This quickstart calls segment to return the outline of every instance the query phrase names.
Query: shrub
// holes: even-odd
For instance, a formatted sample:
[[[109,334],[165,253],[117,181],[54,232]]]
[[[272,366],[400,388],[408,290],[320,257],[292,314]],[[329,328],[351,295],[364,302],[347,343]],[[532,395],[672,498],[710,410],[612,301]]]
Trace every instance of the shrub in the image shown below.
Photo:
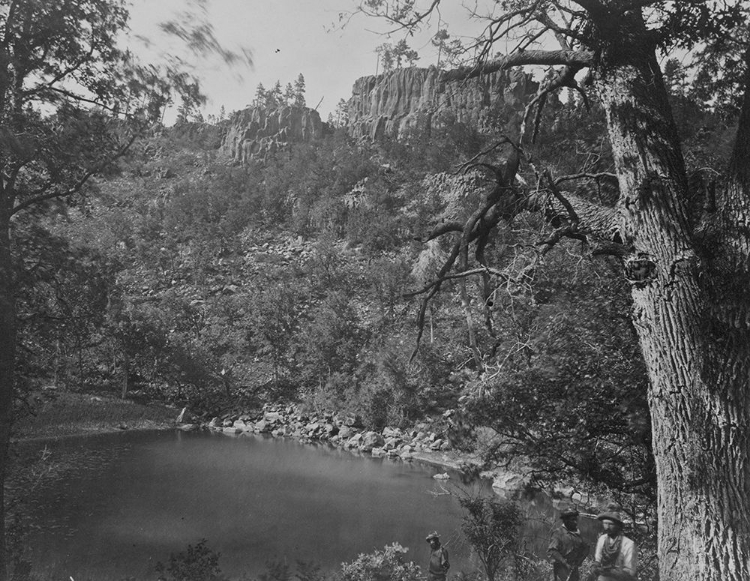
[[[420,567],[411,562],[405,562],[404,557],[408,550],[396,543],[385,547],[382,551],[377,551],[369,555],[362,554],[354,562],[342,564],[342,581],[422,581]]]
[[[519,553],[520,526],[523,522],[523,516],[519,507],[514,503],[498,499],[467,496],[459,499],[460,504],[466,511],[462,525],[462,530],[478,556],[483,566],[488,580],[493,581],[498,579],[497,575],[504,569],[510,569],[514,565],[515,558]]]
[[[228,581],[228,578],[223,575],[219,566],[220,553],[211,550],[207,545],[207,539],[201,539],[195,546],[189,545],[185,552],[170,555],[169,565],[165,567],[161,562],[157,563],[156,570],[160,575],[158,581]]]

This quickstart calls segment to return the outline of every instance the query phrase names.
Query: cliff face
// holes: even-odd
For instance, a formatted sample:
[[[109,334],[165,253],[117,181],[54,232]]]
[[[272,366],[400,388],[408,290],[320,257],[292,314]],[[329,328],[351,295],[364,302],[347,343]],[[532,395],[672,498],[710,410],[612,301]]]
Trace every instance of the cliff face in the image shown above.
[[[222,150],[230,156],[234,161],[245,164],[252,160],[262,160],[269,154],[278,150],[288,143],[295,142],[308,142],[323,135],[324,126],[317,111],[303,107],[282,106],[271,110],[261,107],[253,107],[238,112],[232,117],[222,143]]]
[[[354,85],[352,98],[348,101],[349,133],[356,138],[366,137],[375,140],[385,137],[402,137],[410,130],[416,129],[429,131],[457,122],[488,131],[499,118],[510,113],[519,111],[539,86],[527,75],[518,70],[502,71],[463,81],[444,82],[440,80],[440,71],[434,68],[405,68],[384,75],[364,77],[357,80]]]
[[[411,130],[430,131],[459,122],[484,132],[507,124],[508,116],[518,114],[538,86],[528,75],[516,70],[502,71],[463,81],[447,82],[440,80],[440,71],[434,68],[405,68],[383,75],[359,78],[354,84],[352,96],[348,102],[348,131],[353,137],[377,140],[386,137],[401,138]],[[252,160],[262,160],[288,143],[308,142],[323,136],[326,126],[316,111],[303,107],[284,106],[274,109],[253,107],[234,113],[222,142],[222,151],[236,162],[245,164]]]

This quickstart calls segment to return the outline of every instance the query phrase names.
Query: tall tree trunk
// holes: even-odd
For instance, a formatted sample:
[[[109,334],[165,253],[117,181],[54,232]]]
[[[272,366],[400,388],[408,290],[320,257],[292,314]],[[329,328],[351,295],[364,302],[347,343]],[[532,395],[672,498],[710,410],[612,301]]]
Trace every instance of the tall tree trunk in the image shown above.
[[[12,417],[14,385],[14,367],[16,343],[16,317],[13,284],[14,279],[11,258],[9,232],[9,216],[0,207],[0,581],[8,580],[8,559],[6,554],[5,529],[5,509],[4,486],[7,473],[8,455]]]
[[[469,345],[476,367],[478,373],[484,373],[484,365],[482,357],[477,345],[476,333],[472,316],[472,312],[466,286],[466,279],[464,278],[459,283],[461,301],[466,321]]]
[[[658,64],[644,28],[637,24],[602,53],[597,72],[596,86],[604,104],[621,191],[620,213],[622,234],[635,249],[634,257],[653,265],[653,275],[633,283],[634,319],[650,378],[649,399],[659,491],[659,538],[660,578],[665,581],[737,581],[750,579],[750,410],[750,393],[746,390],[750,372],[750,335],[745,318],[715,316],[734,306],[716,303],[737,301],[722,291],[729,287],[711,281],[717,274],[696,242],[688,220],[686,170]]]
[[[122,348],[123,346],[123,375],[121,385],[121,399],[125,399],[129,391],[129,377],[130,357],[126,347],[123,340]]]

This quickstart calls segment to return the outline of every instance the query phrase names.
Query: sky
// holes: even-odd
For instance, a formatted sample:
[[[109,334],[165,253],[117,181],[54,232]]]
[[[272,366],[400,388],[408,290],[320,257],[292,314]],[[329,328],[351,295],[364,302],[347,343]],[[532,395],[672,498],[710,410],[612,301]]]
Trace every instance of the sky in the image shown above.
[[[317,108],[324,121],[334,111],[340,99],[346,100],[351,96],[353,83],[360,77],[376,74],[377,61],[376,48],[386,42],[396,42],[402,35],[384,36],[388,29],[384,22],[357,14],[342,30],[339,21],[339,13],[352,11],[356,6],[356,0],[208,0],[206,8],[216,35],[226,48],[236,51],[244,47],[252,51],[253,67],[230,70],[216,60],[197,63],[196,74],[203,79],[203,88],[209,99],[203,110],[204,117],[210,114],[217,115],[223,105],[227,114],[245,108],[252,100],[259,82],[268,90],[279,80],[283,88],[303,73],[306,84],[306,100],[308,107]],[[145,60],[157,49],[168,44],[158,31],[157,23],[173,18],[175,14],[189,7],[191,0],[131,0],[131,31],[126,41],[131,49]],[[457,0],[448,0],[442,17],[457,23],[448,29],[455,38],[471,31],[465,11]],[[429,42],[429,35],[425,33],[407,41],[422,56],[416,65],[426,67],[437,62],[437,54]],[[138,37],[148,37],[155,44],[150,50],[145,47]]]

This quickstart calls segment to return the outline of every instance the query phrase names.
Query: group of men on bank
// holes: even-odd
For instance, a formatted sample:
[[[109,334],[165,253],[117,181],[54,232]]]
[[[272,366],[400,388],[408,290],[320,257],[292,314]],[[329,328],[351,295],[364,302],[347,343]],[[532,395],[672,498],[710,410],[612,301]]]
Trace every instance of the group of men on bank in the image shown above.
[[[599,581],[636,581],[637,555],[635,543],[623,534],[623,518],[617,510],[607,510],[596,517],[602,522],[603,532],[596,544],[592,579]],[[553,566],[553,581],[580,581],[579,569],[589,553],[589,546],[582,537],[578,527],[579,511],[571,507],[561,510],[560,515],[563,524],[553,532],[548,549],[548,557]],[[431,553],[428,571],[428,581],[446,581],[447,573],[450,566],[447,550],[441,544],[437,532],[433,532],[425,539],[430,543]]]
[[[603,533],[597,541],[594,558],[594,568],[592,577],[598,581],[636,581],[637,555],[635,543],[623,534],[623,518],[617,510],[607,510],[596,517],[602,522]],[[554,581],[580,581],[579,569],[589,553],[589,547],[582,537],[578,527],[579,511],[572,507],[561,510],[560,515],[563,525],[553,532],[548,549],[548,558],[553,563]]]

